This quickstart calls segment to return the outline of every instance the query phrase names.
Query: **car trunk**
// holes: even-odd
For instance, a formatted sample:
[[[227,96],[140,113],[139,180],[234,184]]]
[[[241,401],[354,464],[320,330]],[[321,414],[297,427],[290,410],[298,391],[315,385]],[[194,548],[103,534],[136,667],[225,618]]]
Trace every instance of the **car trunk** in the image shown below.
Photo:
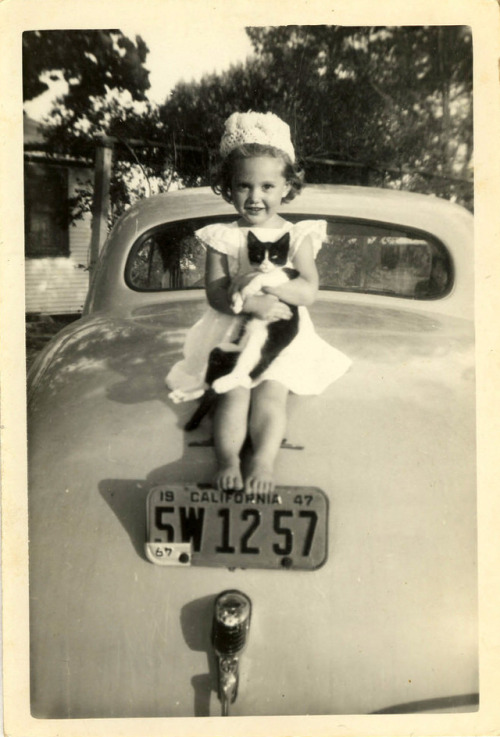
[[[235,715],[368,713],[404,703],[440,698],[461,696],[477,692],[476,525],[473,345],[472,323],[413,309],[390,309],[339,301],[317,302],[311,312],[319,334],[353,359],[351,370],[319,397],[291,397],[287,437],[290,447],[280,450],[276,471],[277,485],[321,488],[329,499],[327,561],[315,571],[181,567],[163,568],[148,561],[144,553],[147,490],[160,483],[209,482],[215,467],[208,419],[192,434],[181,430],[195,405],[172,405],[163,381],[169,367],[179,358],[186,331],[204,308],[197,298],[187,302],[146,307],[124,319],[93,316],[63,332],[51,354],[36,365],[31,392],[29,507],[30,516],[31,694],[33,715],[40,718],[218,716],[216,665],[210,638],[214,596],[226,589],[239,589],[251,598],[253,609],[247,647],[241,659],[239,695],[230,712]]]

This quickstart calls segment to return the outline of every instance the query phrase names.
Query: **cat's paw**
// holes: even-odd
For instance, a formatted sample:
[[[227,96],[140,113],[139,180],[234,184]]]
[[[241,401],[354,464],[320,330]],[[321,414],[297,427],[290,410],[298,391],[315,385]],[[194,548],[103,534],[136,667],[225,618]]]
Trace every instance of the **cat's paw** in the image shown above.
[[[240,293],[236,292],[233,296],[231,302],[231,308],[234,314],[240,314],[243,307],[244,299]]]
[[[233,374],[229,374],[215,380],[212,385],[212,389],[218,394],[223,394],[238,387],[242,387],[249,388],[251,385],[251,380],[249,376],[245,376]]]
[[[175,404],[178,404],[183,402],[190,401],[200,398],[204,394],[205,390],[202,388],[196,390],[190,391],[186,391],[178,389],[171,391],[168,395],[169,399]]]

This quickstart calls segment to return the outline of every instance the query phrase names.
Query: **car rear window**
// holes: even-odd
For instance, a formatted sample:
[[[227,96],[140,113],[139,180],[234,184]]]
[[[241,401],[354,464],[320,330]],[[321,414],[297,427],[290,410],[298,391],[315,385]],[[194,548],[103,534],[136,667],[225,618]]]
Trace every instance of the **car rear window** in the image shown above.
[[[412,299],[437,299],[450,292],[453,280],[452,262],[446,247],[429,234],[376,222],[333,218],[327,219],[327,234],[317,258],[321,289],[372,294],[389,295]],[[184,220],[157,227],[142,235],[132,247],[126,266],[125,280],[129,287],[138,291],[162,291],[204,288],[205,252],[203,245],[194,232],[210,222],[220,222],[222,217]],[[290,216],[290,220],[312,219],[309,214]],[[235,219],[231,215],[227,220]]]
[[[344,221],[328,222],[327,238],[318,255],[317,260],[321,288],[365,293],[390,295],[416,299],[438,298],[444,296],[451,288],[453,275],[451,258],[443,245],[428,235],[377,224]]]

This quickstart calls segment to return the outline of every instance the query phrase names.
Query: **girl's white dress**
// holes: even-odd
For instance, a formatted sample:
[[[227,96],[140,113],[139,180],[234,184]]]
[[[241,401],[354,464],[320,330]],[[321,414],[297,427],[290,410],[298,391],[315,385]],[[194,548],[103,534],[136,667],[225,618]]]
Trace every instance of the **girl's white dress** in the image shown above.
[[[265,380],[276,380],[298,395],[317,395],[346,372],[351,363],[349,358],[317,335],[306,307],[299,306],[299,332],[288,347],[284,349],[265,372],[254,382],[253,387]],[[293,266],[293,258],[305,241],[311,241],[315,258],[326,236],[326,221],[313,220],[295,223],[285,222],[282,228],[240,228],[236,222],[228,224],[223,223],[209,225],[195,232],[202,242],[219,252],[227,255],[230,277],[247,273],[251,269],[247,253],[247,233],[252,229],[258,239],[265,242],[275,242],[286,232],[290,232],[289,266]],[[219,312],[209,306],[204,315],[188,332],[184,347],[184,358],[173,366],[166,378],[167,385],[173,390],[191,392],[204,387],[204,380],[210,351],[221,342],[232,342],[238,335],[242,317],[229,315]]]

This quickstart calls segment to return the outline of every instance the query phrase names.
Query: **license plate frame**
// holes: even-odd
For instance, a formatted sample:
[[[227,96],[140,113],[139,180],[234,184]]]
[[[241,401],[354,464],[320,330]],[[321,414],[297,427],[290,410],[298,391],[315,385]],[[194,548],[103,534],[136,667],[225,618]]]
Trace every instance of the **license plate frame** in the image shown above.
[[[151,488],[147,496],[146,533],[145,553],[149,562],[166,567],[176,566],[187,567],[194,566],[236,568],[313,571],[324,565],[328,556],[328,535],[329,501],[325,493],[317,487],[279,486],[272,492],[264,494],[248,494],[244,492],[221,492],[207,485],[194,483],[164,483]]]

